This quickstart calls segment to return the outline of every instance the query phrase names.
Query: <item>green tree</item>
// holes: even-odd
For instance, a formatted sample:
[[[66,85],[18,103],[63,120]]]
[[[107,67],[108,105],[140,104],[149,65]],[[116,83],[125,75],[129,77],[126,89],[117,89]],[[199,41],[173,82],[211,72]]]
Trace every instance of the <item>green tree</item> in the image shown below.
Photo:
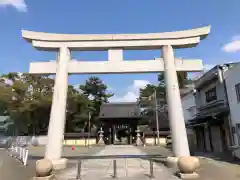
[[[54,83],[54,80],[45,76],[36,76],[28,74],[10,73],[2,76],[1,78],[4,83],[0,88],[0,102],[5,105],[6,113],[11,116],[11,119],[13,119],[18,131],[26,133],[33,133],[35,134],[44,127],[47,127],[48,123],[48,119],[50,110],[52,95],[52,91]]]
[[[81,90],[74,88],[71,84],[68,88],[67,110],[67,115],[66,132],[75,132],[82,131],[82,130],[85,126],[85,125],[88,120],[89,107],[93,106],[92,105],[92,101],[89,100],[87,96],[82,93]]]
[[[148,122],[152,124],[152,125],[157,123],[155,123],[156,110],[155,112],[156,105],[155,98],[157,99],[157,103],[160,107],[165,104],[166,104],[166,95],[165,84],[164,73],[160,73],[158,76],[158,84],[156,85],[148,84],[145,88],[141,89],[140,90],[139,102],[144,109],[142,112],[143,116],[145,117],[143,121],[147,123],[146,119],[148,119]],[[187,73],[183,72],[178,72],[177,75],[178,80],[179,84],[179,88],[183,88],[188,84],[192,82],[190,79],[187,79]],[[160,119],[165,117],[166,114],[162,113],[159,113],[159,121],[161,121]],[[156,98],[154,95],[156,90]]]
[[[179,88],[183,88],[187,85],[193,83],[193,81],[191,79],[187,78],[187,72],[177,72],[177,76],[178,80]],[[158,76],[158,81],[160,85],[165,86],[165,84],[164,73],[160,73]]]
[[[51,108],[52,99],[54,84],[54,79],[47,76],[40,76],[28,74],[10,73],[1,76],[0,81],[0,113],[4,115],[10,115],[16,126],[17,131],[30,134],[46,134],[49,122],[49,116]],[[66,132],[72,132],[80,130],[87,126],[89,111],[92,116],[91,122],[95,123],[98,116],[101,104],[108,101],[108,98],[112,96],[113,94],[107,92],[107,87],[98,77],[91,77],[86,81],[85,85],[81,85],[78,89],[69,84],[68,89],[66,127]]]
[[[85,83],[84,85],[80,85],[80,88],[85,96],[87,96],[92,102],[92,104],[90,108],[91,110],[91,121],[93,124],[97,124],[98,123],[97,119],[99,115],[100,111],[100,108],[103,103],[107,103],[109,98],[113,96],[113,93],[109,93],[107,90],[107,85],[104,84],[100,78],[96,77],[90,77]]]

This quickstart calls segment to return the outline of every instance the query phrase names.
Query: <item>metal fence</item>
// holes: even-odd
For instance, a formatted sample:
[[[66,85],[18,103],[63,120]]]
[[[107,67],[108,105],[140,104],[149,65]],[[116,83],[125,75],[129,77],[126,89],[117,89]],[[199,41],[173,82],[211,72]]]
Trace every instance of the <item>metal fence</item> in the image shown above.
[[[5,148],[11,157],[18,159],[22,164],[26,166],[27,165],[28,157],[28,151],[27,146],[32,143],[32,138],[27,136],[17,136],[15,137],[4,137],[7,139],[3,139],[3,144]]]
[[[8,151],[11,157],[13,157],[17,159],[26,166],[27,165],[28,157],[28,149],[24,147],[16,147],[12,146],[12,147],[8,149]]]
[[[78,180],[82,178],[82,176],[81,178],[83,160],[98,159],[110,159],[112,160],[112,164],[113,168],[112,177],[113,179],[117,179],[118,177],[118,170],[117,159],[144,159],[148,161],[149,161],[149,175],[148,173],[149,178],[153,179],[154,177],[154,170],[153,165],[155,160],[153,159],[156,158],[167,158],[160,155],[107,155],[105,156],[83,156],[79,157],[79,159],[76,164],[76,179]]]

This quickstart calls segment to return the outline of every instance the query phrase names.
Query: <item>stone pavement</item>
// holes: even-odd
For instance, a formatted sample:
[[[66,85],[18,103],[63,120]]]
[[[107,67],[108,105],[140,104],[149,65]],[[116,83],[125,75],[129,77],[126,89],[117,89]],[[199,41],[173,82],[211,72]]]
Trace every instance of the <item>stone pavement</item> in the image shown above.
[[[240,165],[230,163],[219,161],[213,159],[207,158],[200,158],[200,161],[201,165],[199,169],[197,169],[197,172],[200,176],[199,180],[240,180]]]
[[[126,180],[135,179],[146,180],[151,178],[149,177],[150,173],[150,168],[149,161],[145,159],[139,159],[128,158],[124,159],[116,159],[117,169],[117,178]],[[94,179],[98,180],[105,179],[113,179],[113,159],[90,159],[86,160],[82,161],[81,175],[81,179],[86,180],[90,180]],[[95,156],[119,155],[147,155],[136,147],[132,146],[124,146],[118,145],[116,146],[107,146],[102,150],[94,155]],[[155,179],[173,180],[177,180],[178,178],[172,175],[172,174],[164,165],[156,164],[154,162],[153,169]],[[72,167],[64,171],[59,174],[58,175],[59,180],[76,179],[77,172],[76,167]]]
[[[22,165],[22,163],[18,160],[14,158],[9,156],[5,149],[0,149],[0,180],[28,180],[35,176],[35,166],[36,160],[43,158],[45,150],[45,147],[29,147],[29,154],[28,165],[26,166]],[[88,149],[89,148],[83,147],[76,147],[75,151],[72,151],[71,147],[66,147],[66,145],[63,149],[63,155],[71,160],[72,159],[78,158],[78,156],[90,155],[95,154],[103,149],[103,147],[92,147]]]
[[[96,146],[94,146],[89,148],[81,146],[75,146],[75,151],[74,149],[73,151],[71,146],[64,146],[63,149],[63,157],[64,157],[68,159],[75,159],[79,157],[77,156],[82,156],[87,155],[85,156],[92,155],[96,154],[96,153],[101,151],[104,147]],[[32,159],[40,159],[44,157],[45,152],[45,148],[44,146],[41,146],[37,147],[28,147],[29,153],[29,158]]]
[[[240,165],[230,159],[228,159],[212,157],[207,154],[202,153],[200,157],[200,164],[201,164],[200,168],[196,171],[200,176],[198,180],[240,180]],[[141,151],[145,152],[148,154],[155,154],[159,153],[164,156],[171,156],[172,153],[171,150],[167,149],[163,147],[138,147]],[[155,162],[166,163],[161,159],[155,158]],[[202,156],[208,156],[208,158],[204,157]],[[173,169],[173,172],[175,172],[175,169]]]
[[[149,154],[158,154],[164,157],[171,156],[171,151],[163,147],[144,147],[122,146],[93,147],[89,148],[81,147],[76,147],[74,151],[69,147],[64,146],[63,151],[64,156],[69,159],[69,167],[66,171],[60,172],[60,179],[76,179],[76,161],[82,156],[114,155],[125,154],[137,155],[138,154],[142,155]],[[45,148],[43,147],[30,147],[29,150],[30,158],[29,156],[28,166],[24,166],[17,160],[8,155],[5,150],[0,150],[0,180],[15,180],[19,179],[24,180],[30,179],[35,173],[35,161],[43,157]],[[240,180],[240,165],[229,162],[225,162],[221,159],[217,160],[217,158],[200,158],[201,166],[197,171],[200,176],[199,180]],[[149,171],[149,163],[147,160],[135,159],[118,159],[117,162],[118,174],[120,179],[148,179]],[[111,175],[113,174],[112,165],[112,160],[106,159],[102,159],[98,160],[87,160],[83,162],[83,166],[82,179],[112,179]],[[156,157],[155,160],[160,163],[158,165],[154,164],[154,174],[157,179],[178,179],[172,176],[168,169],[162,165],[164,158],[160,158]]]

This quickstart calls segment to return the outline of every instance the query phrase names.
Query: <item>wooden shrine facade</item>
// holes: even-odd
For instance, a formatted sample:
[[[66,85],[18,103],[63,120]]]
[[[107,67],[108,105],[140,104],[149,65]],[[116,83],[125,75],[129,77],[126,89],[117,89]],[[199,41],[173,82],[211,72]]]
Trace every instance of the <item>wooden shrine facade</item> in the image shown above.
[[[142,118],[141,115],[141,110],[139,104],[135,102],[131,103],[110,103],[104,104],[101,106],[99,118],[100,122],[101,122],[104,133],[104,139],[106,144],[130,144],[134,143],[135,139],[138,122]]]

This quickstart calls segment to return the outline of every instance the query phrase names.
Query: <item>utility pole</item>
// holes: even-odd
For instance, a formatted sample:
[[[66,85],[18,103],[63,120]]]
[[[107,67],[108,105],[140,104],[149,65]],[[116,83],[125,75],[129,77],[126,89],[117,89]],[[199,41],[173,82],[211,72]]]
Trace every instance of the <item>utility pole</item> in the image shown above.
[[[90,139],[89,141],[90,138],[90,127],[91,129],[90,122],[91,116],[91,112],[89,110],[88,117],[88,148],[91,146],[89,145]]]
[[[159,127],[159,122],[158,109],[157,94],[157,92],[155,88],[154,90],[154,102],[155,100],[154,104],[156,117],[156,121],[157,135],[157,145],[161,144],[160,143]]]
[[[152,102],[155,110],[156,117],[154,118],[156,118],[156,122],[157,136],[157,145],[161,144],[160,143],[160,139],[159,128],[159,119],[158,106],[159,108],[157,98],[157,91],[155,87],[153,94],[149,97],[148,96],[148,101],[149,99],[152,105]],[[140,104],[139,98],[138,100],[137,98],[137,102]],[[152,96],[153,98],[153,99],[151,98]]]

